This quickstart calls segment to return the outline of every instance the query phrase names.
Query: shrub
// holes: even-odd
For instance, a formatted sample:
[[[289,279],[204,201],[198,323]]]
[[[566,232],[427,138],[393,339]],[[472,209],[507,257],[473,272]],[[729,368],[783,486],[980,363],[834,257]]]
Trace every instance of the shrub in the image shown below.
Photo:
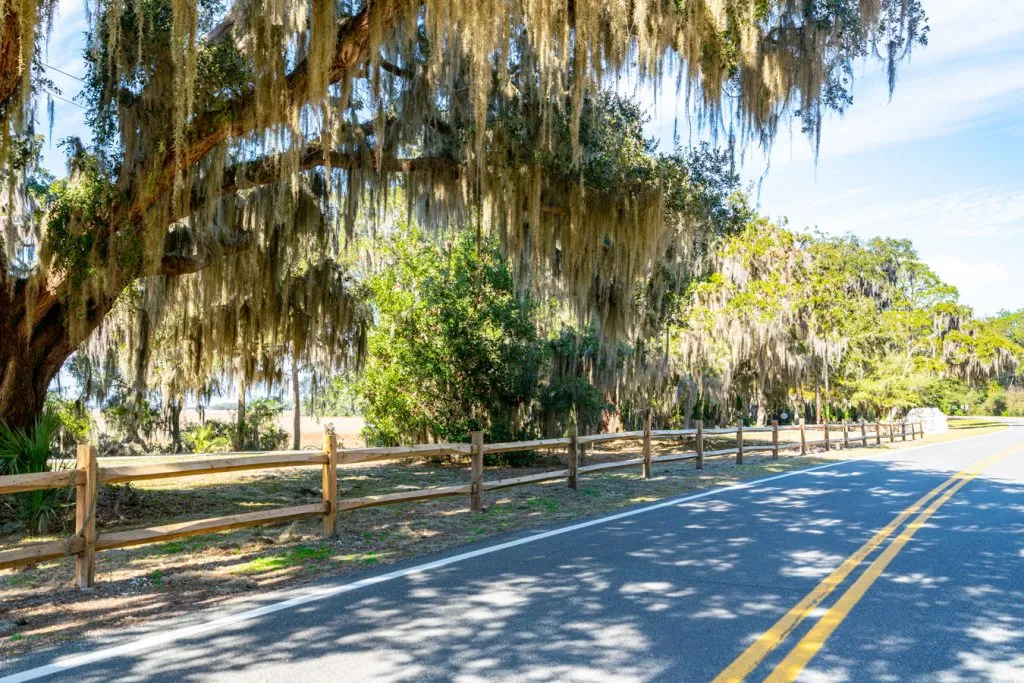
[[[81,402],[65,399],[57,393],[52,391],[47,393],[46,402],[46,410],[53,414],[59,421],[57,440],[61,452],[66,455],[70,455],[74,450],[76,444],[86,442],[93,427],[92,419]]]
[[[45,411],[37,420],[32,430],[12,429],[4,422],[0,422],[0,475],[12,475],[51,471],[52,449],[61,426],[61,421],[53,412]],[[66,511],[69,506],[67,490],[47,489],[16,494],[13,498],[16,517],[30,530],[42,534],[48,533],[53,527],[61,525]]]
[[[287,441],[287,433],[278,426],[278,418],[285,407],[280,400],[273,398],[260,398],[252,401],[246,406],[245,417],[238,429],[237,438],[238,447],[242,450],[274,450],[283,448]]]
[[[228,435],[232,427],[226,423],[210,420],[203,424],[189,425],[183,432],[183,441],[186,447],[193,453],[211,453],[228,451],[231,446],[231,439]]]

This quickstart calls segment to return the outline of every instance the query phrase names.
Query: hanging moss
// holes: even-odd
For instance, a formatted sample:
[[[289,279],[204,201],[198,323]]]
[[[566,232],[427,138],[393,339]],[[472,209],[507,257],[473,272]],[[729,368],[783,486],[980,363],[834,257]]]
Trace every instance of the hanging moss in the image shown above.
[[[524,288],[558,297],[572,307],[579,324],[595,320],[606,339],[634,336],[643,323],[635,293],[653,280],[655,306],[699,261],[717,221],[688,210],[682,165],[646,146],[636,114],[604,105],[603,91],[628,76],[656,87],[673,74],[688,117],[738,143],[771,145],[780,124],[797,118],[816,141],[823,111],[848,106],[852,61],[874,50],[894,65],[927,31],[917,0],[810,3],[797,0],[575,0],[566,3],[547,0],[239,0],[227,9],[217,0],[92,0],[85,97],[96,145],[77,154],[64,188],[69,196],[88,191],[93,203],[55,201],[38,237],[44,255],[28,277],[27,294],[52,286],[67,308],[75,343],[96,324],[94,314],[139,278],[166,272],[167,258],[202,261],[202,271],[155,288],[146,310],[181,310],[182,339],[192,339],[197,374],[209,371],[220,353],[253,339],[302,347],[328,330],[304,327],[289,317],[295,309],[356,324],[357,319],[313,289],[337,286],[339,275],[326,266],[355,238],[357,217],[369,218],[369,231],[400,201],[417,222],[436,232],[467,227],[499,237]],[[32,87],[27,67],[40,44],[35,27],[47,25],[54,5],[26,0],[0,0],[19,26],[22,94],[4,105],[2,135],[25,131]],[[671,251],[673,277],[650,275]],[[254,364],[237,370],[248,378],[260,374]]]

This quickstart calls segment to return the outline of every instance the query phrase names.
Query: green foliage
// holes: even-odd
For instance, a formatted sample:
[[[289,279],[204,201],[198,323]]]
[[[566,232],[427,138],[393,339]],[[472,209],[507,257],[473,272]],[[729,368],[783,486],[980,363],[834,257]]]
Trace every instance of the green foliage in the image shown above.
[[[918,256],[909,240],[875,238],[865,242],[856,238],[796,234],[760,219],[751,222],[741,233],[724,241],[717,252],[718,272],[691,288],[693,296],[685,313],[683,334],[691,356],[699,363],[690,369],[714,378],[730,404],[745,416],[748,406],[757,406],[759,420],[790,406],[813,400],[815,389],[823,396],[825,417],[860,415],[894,415],[914,406],[936,406],[948,412],[963,412],[962,405],[986,405],[988,410],[1006,410],[1005,399],[992,389],[980,401],[970,394],[987,381],[1012,373],[1024,351],[1008,334],[1016,325],[1010,313],[998,321],[976,320],[969,308],[959,303],[957,290],[943,282]]]
[[[68,453],[75,444],[86,442],[94,425],[92,420],[83,402],[64,398],[57,392],[49,391],[46,398],[46,411],[54,416],[60,422],[59,433],[59,441],[63,444],[62,451]]]
[[[194,453],[209,453],[224,452],[230,450],[232,440],[230,435],[235,427],[226,423],[214,420],[207,420],[204,424],[191,425],[183,430],[182,439],[185,445]]]
[[[287,440],[287,433],[278,426],[278,418],[284,409],[283,403],[275,398],[258,398],[247,404],[244,419],[236,428],[236,443],[240,450],[276,450],[284,447]]]
[[[117,440],[132,439],[139,436],[151,437],[159,426],[161,411],[149,403],[144,397],[118,394],[101,410],[108,430]]]
[[[600,390],[584,378],[575,376],[554,377],[540,392],[540,403],[543,413],[555,421],[555,427],[549,431],[562,434],[573,420],[577,423],[582,433],[594,430],[598,425],[603,411],[609,407]]]
[[[32,430],[12,429],[0,420],[0,476],[44,472],[51,471],[52,448],[61,427],[61,420],[48,410],[38,417]],[[56,489],[46,489],[15,494],[13,498],[15,515],[30,529],[44,535],[60,524],[67,507],[68,491]]]
[[[355,376],[351,372],[329,378],[326,383],[318,384],[312,378],[305,384],[302,401],[302,410],[304,414],[322,416],[347,416],[359,414],[357,383]]]
[[[370,279],[377,322],[369,337],[367,366],[358,386],[367,423],[365,435],[370,443],[393,445],[433,441],[466,441],[471,430],[484,430],[489,441],[500,441],[531,436],[523,418],[535,395],[544,351],[533,321],[534,302],[516,295],[509,270],[493,244],[477,245],[471,234],[462,233],[441,244],[412,229],[395,236],[381,251],[386,266]]]

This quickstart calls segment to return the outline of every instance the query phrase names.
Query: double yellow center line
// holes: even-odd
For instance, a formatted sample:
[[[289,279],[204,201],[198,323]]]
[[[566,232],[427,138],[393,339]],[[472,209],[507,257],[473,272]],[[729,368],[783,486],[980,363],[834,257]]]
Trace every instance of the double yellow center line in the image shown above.
[[[749,674],[799,626],[871,553],[887,541],[899,527],[911,517],[921,511],[866,569],[856,581],[820,619],[765,680],[775,682],[795,680],[837,627],[899,552],[926,521],[961,488],[993,464],[1024,448],[1018,445],[984,459],[951,477],[906,508],[826,577],[714,679],[714,683],[741,681]]]

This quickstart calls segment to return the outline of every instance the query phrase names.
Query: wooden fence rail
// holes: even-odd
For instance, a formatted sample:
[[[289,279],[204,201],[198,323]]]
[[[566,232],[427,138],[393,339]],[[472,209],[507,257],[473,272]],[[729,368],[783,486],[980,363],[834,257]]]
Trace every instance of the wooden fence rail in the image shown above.
[[[79,445],[74,468],[40,473],[0,476],[0,495],[56,488],[75,488],[75,534],[62,540],[34,544],[0,552],[0,570],[73,555],[75,559],[75,583],[82,588],[95,585],[95,552],[266,524],[273,524],[320,517],[324,538],[334,536],[338,511],[469,494],[471,511],[483,511],[485,491],[564,479],[574,490],[583,474],[640,466],[644,477],[650,478],[654,464],[694,459],[697,470],[703,469],[705,457],[736,455],[736,463],[743,465],[745,453],[769,451],[777,459],[781,450],[798,450],[802,456],[810,445],[839,446],[829,435],[829,428],[842,428],[842,447],[850,447],[849,423],[781,426],[775,421],[764,427],[745,427],[741,421],[733,428],[706,429],[698,419],[694,429],[655,430],[647,417],[643,430],[605,434],[578,435],[574,424],[566,437],[527,441],[484,444],[482,432],[474,432],[470,444],[432,444],[383,448],[338,449],[334,435],[325,435],[322,452],[274,451],[253,454],[197,457],[186,462],[109,466],[98,466],[95,446]],[[305,467],[322,467],[322,501],[318,503],[162,525],[126,531],[96,533],[96,504],[99,485],[272,468]],[[453,455],[470,457],[470,480],[468,484],[341,499],[337,495],[338,467],[356,463]],[[484,478],[483,458],[486,454],[565,448],[568,468],[487,482]],[[626,440],[641,440],[642,457],[580,466],[580,455],[585,445]],[[887,429],[890,443],[896,440],[896,423],[861,422],[858,442],[866,448],[870,429],[879,446]],[[692,438],[694,450],[657,455],[652,452],[652,440],[672,439],[682,444]],[[734,437],[735,447],[705,451],[708,437]],[[745,435],[771,432],[770,444],[745,441]],[[923,437],[923,423],[910,423],[910,439]],[[799,440],[779,442],[780,432],[798,432]],[[824,438],[807,440],[809,430],[822,430]],[[899,436],[906,441],[908,423],[900,423]]]

